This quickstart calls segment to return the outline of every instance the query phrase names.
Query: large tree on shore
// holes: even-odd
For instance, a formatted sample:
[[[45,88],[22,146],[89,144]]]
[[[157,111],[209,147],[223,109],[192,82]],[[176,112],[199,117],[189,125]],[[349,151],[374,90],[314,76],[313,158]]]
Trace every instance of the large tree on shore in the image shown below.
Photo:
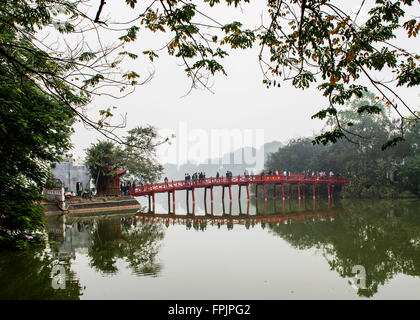
[[[157,161],[155,157],[155,147],[163,142],[157,141],[158,137],[155,127],[148,126],[146,127],[137,127],[128,131],[128,136],[124,137],[125,145],[120,145],[110,141],[99,141],[89,147],[86,151],[86,164],[89,168],[92,178],[96,183],[101,175],[111,177],[116,175],[118,170],[128,170],[122,180],[135,181],[145,183],[149,183],[156,182],[160,176],[163,168]]]
[[[41,187],[47,183],[49,176],[49,162],[55,162],[60,159],[60,155],[69,150],[70,146],[69,138],[72,131],[71,127],[76,115],[70,110],[40,90],[29,80],[11,72],[5,65],[0,63],[0,172],[0,246],[14,244],[25,246],[30,239],[36,238],[43,232],[43,208],[40,204],[41,196]]]

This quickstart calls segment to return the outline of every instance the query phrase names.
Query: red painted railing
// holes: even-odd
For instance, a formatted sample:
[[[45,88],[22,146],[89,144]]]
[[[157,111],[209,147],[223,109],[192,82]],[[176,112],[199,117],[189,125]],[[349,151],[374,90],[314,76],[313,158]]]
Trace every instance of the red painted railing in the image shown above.
[[[176,190],[181,190],[195,188],[200,188],[218,186],[224,186],[246,184],[275,184],[287,183],[291,184],[296,183],[319,184],[344,185],[348,183],[345,178],[336,176],[321,176],[299,175],[292,175],[288,176],[280,175],[252,175],[242,176],[237,176],[216,178],[214,177],[186,181],[182,180],[151,184],[136,187],[131,189],[131,194],[135,196],[139,196],[157,193],[161,193]]]

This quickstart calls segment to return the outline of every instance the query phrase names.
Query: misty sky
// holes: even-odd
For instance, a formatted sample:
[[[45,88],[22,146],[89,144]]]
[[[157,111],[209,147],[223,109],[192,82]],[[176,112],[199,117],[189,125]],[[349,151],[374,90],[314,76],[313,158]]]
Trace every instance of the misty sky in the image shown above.
[[[325,123],[319,120],[311,120],[312,115],[327,105],[327,101],[315,87],[303,90],[293,88],[290,82],[282,82],[280,88],[266,88],[262,83],[263,77],[257,58],[260,49],[255,42],[255,48],[245,51],[241,50],[229,51],[230,55],[223,62],[228,76],[217,76],[211,79],[213,93],[205,90],[193,90],[189,95],[182,97],[190,89],[190,82],[178,60],[162,52],[159,59],[152,63],[140,52],[162,46],[164,37],[159,38],[160,34],[152,34],[145,32],[140,32],[138,40],[129,48],[139,55],[139,59],[130,62],[129,67],[137,71],[144,80],[149,72],[154,72],[153,79],[145,85],[138,87],[134,93],[123,99],[115,100],[104,97],[95,98],[88,111],[93,116],[102,108],[112,105],[118,107],[116,116],[127,113],[127,127],[119,131],[122,136],[128,130],[139,125],[153,125],[166,135],[170,132],[175,133],[179,139],[181,127],[186,128],[193,146],[200,142],[190,135],[194,129],[206,134],[210,140],[211,130],[220,129],[254,132],[253,146],[257,148],[262,141],[256,138],[257,132],[263,132],[264,143],[275,140],[285,142],[294,137],[309,136],[319,132]],[[221,21],[246,21],[248,28],[255,28],[261,23],[262,1],[255,1],[250,5],[243,5],[241,9],[217,10],[215,14]],[[92,130],[86,130],[81,123],[75,125],[76,133],[71,137],[75,147],[72,153],[77,157],[84,157],[84,150],[103,136]],[[173,154],[181,151],[176,139],[171,146],[159,148],[161,162],[165,162],[169,159],[203,160],[195,152],[182,151],[188,153],[181,157]],[[418,88],[397,90],[400,94],[406,98],[414,110],[420,109],[420,92]],[[111,21],[116,16],[132,14],[132,10],[121,4],[113,6],[111,2],[104,7],[104,15],[109,15]],[[416,52],[420,52],[419,41],[408,40],[404,33],[393,43],[403,45]],[[353,1],[349,8],[352,12],[356,12],[361,1]],[[115,39],[115,34],[103,34],[103,40]],[[220,154],[214,150],[209,150],[211,158]],[[363,11],[357,19],[363,19]],[[94,7],[91,12],[96,12]],[[413,15],[407,14],[407,18]]]

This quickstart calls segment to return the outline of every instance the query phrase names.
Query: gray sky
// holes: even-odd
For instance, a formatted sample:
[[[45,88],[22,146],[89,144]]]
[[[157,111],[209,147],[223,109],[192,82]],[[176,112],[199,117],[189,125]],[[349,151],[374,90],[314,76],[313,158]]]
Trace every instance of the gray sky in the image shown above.
[[[173,132],[177,137],[171,146],[166,146],[159,149],[161,162],[174,162],[187,158],[191,160],[203,160],[198,153],[190,150],[179,149],[180,129],[185,130],[190,141],[183,139],[191,146],[203,143],[201,139],[194,139],[194,133],[200,132],[206,136],[200,138],[211,140],[211,130],[225,129],[232,133],[236,129],[235,134],[249,132],[253,138],[252,145],[256,147],[261,143],[261,132],[263,132],[263,143],[275,140],[286,142],[292,138],[302,136],[311,136],[323,127],[323,121],[309,119],[313,114],[327,106],[327,100],[313,87],[304,91],[291,86],[291,82],[282,82],[280,88],[266,88],[262,83],[263,77],[257,58],[259,51],[258,47],[245,51],[241,50],[229,51],[231,55],[222,61],[228,76],[217,76],[211,79],[213,93],[202,90],[193,90],[189,95],[182,97],[189,89],[190,82],[178,60],[162,52],[161,57],[152,64],[141,52],[148,49],[159,47],[164,43],[159,34],[141,33],[130,49],[141,56],[137,60],[130,62],[130,68],[135,70],[144,80],[149,71],[154,71],[154,77],[150,82],[137,88],[135,92],[124,99],[114,100],[104,97],[95,98],[88,111],[93,115],[110,105],[118,106],[117,114],[127,114],[127,128],[119,131],[121,135],[135,126],[150,124],[161,130],[164,135]],[[257,1],[250,5],[243,5],[242,9],[224,11],[218,9],[215,13],[222,21],[237,20],[247,22],[249,28],[255,28],[260,24],[261,2]],[[76,124],[76,133],[71,137],[75,147],[72,153],[83,158],[85,149],[102,137],[93,130],[87,130],[80,124]],[[417,111],[420,107],[419,88],[398,90]],[[113,8],[107,4],[104,8],[104,14],[115,16],[122,16],[133,13],[121,4]],[[401,35],[395,43],[407,46],[419,53],[419,41],[407,41],[406,36]],[[209,150],[209,157],[220,156],[220,150]],[[349,9],[355,12],[360,1],[354,1]],[[112,40],[115,35],[104,34],[104,39]],[[188,152],[180,157],[179,152]],[[363,12],[358,16],[363,18]],[[236,149],[232,142],[232,149]]]

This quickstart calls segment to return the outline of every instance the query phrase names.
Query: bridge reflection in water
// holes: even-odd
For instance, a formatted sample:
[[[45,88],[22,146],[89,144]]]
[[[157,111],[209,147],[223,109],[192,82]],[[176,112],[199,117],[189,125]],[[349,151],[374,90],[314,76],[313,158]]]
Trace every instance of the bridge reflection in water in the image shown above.
[[[336,216],[340,216],[346,214],[346,210],[342,208],[332,209],[289,213],[285,214],[281,213],[264,215],[259,214],[255,215],[244,214],[236,215],[229,214],[217,215],[193,215],[189,214],[185,215],[167,214],[144,213],[140,212],[135,214],[135,218],[140,220],[143,223],[159,223],[167,225],[165,226],[174,225],[199,226],[203,231],[207,225],[215,226],[227,225],[228,229],[233,228],[233,225],[243,225],[248,228],[258,224],[272,224],[276,225],[287,224],[298,222],[333,221]]]
[[[87,258],[78,261],[89,261],[89,267],[106,274],[117,274],[122,270],[121,266],[130,269],[135,276],[158,276],[164,268],[177,272],[180,262],[176,259],[165,265],[159,263],[174,255],[162,252],[162,261],[158,255],[160,246],[176,239],[188,239],[184,235],[204,230],[208,235],[197,242],[198,253],[191,260],[211,254],[211,264],[203,263],[211,272],[189,274],[183,267],[180,276],[200,282],[202,275],[220,277],[227,272],[222,268],[222,274],[213,272],[215,266],[235,262],[223,260],[226,256],[214,251],[215,246],[224,252],[226,244],[220,236],[227,227],[230,236],[242,239],[250,236],[254,242],[262,228],[284,240],[295,250],[317,249],[328,262],[328,268],[319,268],[320,277],[327,277],[332,270],[345,280],[354,279],[353,266],[362,265],[367,271],[366,289],[358,289],[357,294],[362,297],[372,297],[383,287],[388,287],[382,292],[393,295],[378,297],[414,298],[418,296],[420,269],[420,208],[418,200],[363,200],[325,201],[308,199],[300,202],[296,200],[284,201],[284,213],[282,201],[258,201],[258,213],[251,201],[252,212],[239,214],[236,206],[231,213],[223,214],[218,208],[213,215],[200,212],[193,214],[170,214],[133,212],[122,212],[107,214],[74,214],[46,217],[49,240],[56,240],[56,254],[61,258],[83,253]],[[283,281],[296,274],[296,282],[300,279],[299,272],[290,263],[290,273],[272,272],[276,275],[280,273]],[[271,238],[270,250],[266,250],[266,259],[271,259],[271,248],[280,247],[275,238]],[[122,293],[127,287],[126,274],[119,286],[112,282]],[[18,267],[8,269],[13,271],[5,279],[15,279]],[[345,297],[348,290],[335,292],[338,298]],[[28,263],[26,271],[34,271],[33,263]],[[277,262],[283,259],[281,251],[277,251]],[[243,287],[243,277],[238,284],[238,293]],[[302,291],[307,290],[307,282],[302,280]],[[182,248],[191,248],[181,241],[177,244]],[[231,243],[233,249],[237,248],[241,241]],[[173,294],[176,299],[179,289],[178,284]],[[66,264],[70,270],[71,259],[66,259]],[[26,281],[22,292],[29,291]],[[133,280],[128,286],[138,286]],[[191,250],[185,250],[186,256],[190,255]],[[219,295],[217,280],[214,284]],[[246,256],[249,260],[254,261],[253,256]],[[35,274],[27,280],[37,279]],[[33,287],[40,287],[38,280]],[[177,228],[172,225],[186,226]],[[93,273],[86,273],[90,278]],[[22,259],[14,259],[20,263]],[[7,262],[12,259],[2,259]],[[266,262],[261,260],[261,266]],[[121,261],[127,261],[124,266]]]
[[[269,224],[273,225],[290,224],[297,222],[333,221],[336,216],[341,216],[347,214],[347,210],[338,205],[334,205],[334,201],[331,198],[329,201],[309,200],[280,201],[280,205],[276,204],[277,201],[255,201],[255,212],[250,213],[250,201],[247,202],[247,208],[246,212],[239,212],[232,213],[232,203],[230,202],[228,210],[223,210],[223,212],[200,213],[196,214],[194,209],[195,205],[193,204],[191,213],[182,214],[133,211],[123,212],[70,214],[57,217],[47,217],[47,229],[51,240],[66,243],[66,247],[71,243],[71,247],[78,246],[85,247],[89,247],[90,239],[90,235],[94,228],[93,226],[79,230],[69,230],[68,228],[76,223],[87,223],[90,221],[108,221],[107,225],[113,220],[112,227],[108,225],[107,232],[116,233],[118,234],[122,232],[122,222],[129,218],[132,222],[137,221],[143,223],[154,223],[166,225],[166,226],[180,224],[189,227],[193,226],[202,229],[207,225],[216,226],[226,225],[228,229],[232,229],[234,225],[242,225],[248,228],[260,224]],[[78,235],[70,235],[69,231],[78,233]],[[77,239],[76,243],[73,238]]]
[[[293,199],[289,198],[285,199],[273,197],[269,199],[263,199],[256,197],[252,199],[240,199],[240,189],[238,189],[238,201],[226,201],[223,197],[223,193],[219,194],[215,194],[214,201],[209,202],[204,196],[204,201],[191,201],[187,198],[185,202],[181,200],[177,200],[177,202],[171,202],[168,195],[167,206],[165,203],[164,196],[160,194],[157,211],[154,203],[153,206],[147,205],[141,197],[137,198],[140,204],[146,207],[147,213],[166,212],[172,215],[177,213],[194,215],[199,214],[212,215],[220,213],[224,215],[227,214],[237,214],[241,215],[260,214],[284,213],[288,211],[293,210],[297,212],[309,210],[315,211],[321,201],[327,207],[328,202],[328,210],[334,202],[333,197],[323,200],[319,198],[309,199],[305,198],[297,199]],[[201,190],[205,194],[205,190]]]

